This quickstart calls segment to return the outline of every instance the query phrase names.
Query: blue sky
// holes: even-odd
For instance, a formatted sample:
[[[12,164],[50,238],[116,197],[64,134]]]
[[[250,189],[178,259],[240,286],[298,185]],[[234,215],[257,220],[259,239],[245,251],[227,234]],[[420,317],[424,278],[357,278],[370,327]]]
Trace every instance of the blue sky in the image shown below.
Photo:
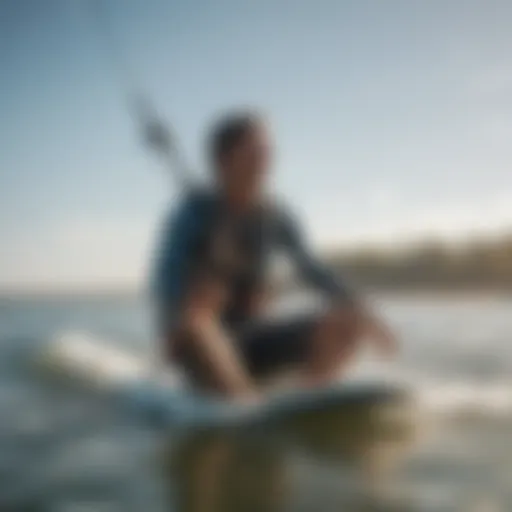
[[[437,232],[448,236],[512,227],[512,30],[512,3],[508,1],[315,0],[110,0],[107,7],[110,24],[129,62],[161,112],[172,122],[194,167],[203,171],[202,147],[205,128],[218,111],[238,105],[259,106],[269,114],[278,145],[275,188],[297,207],[313,243],[324,247],[370,240],[394,241]],[[0,5],[0,233],[0,287],[90,286],[140,283],[145,276],[156,225],[166,206],[179,191],[138,143],[136,128],[128,114],[121,85],[102,42],[92,25],[87,0],[4,0]]]

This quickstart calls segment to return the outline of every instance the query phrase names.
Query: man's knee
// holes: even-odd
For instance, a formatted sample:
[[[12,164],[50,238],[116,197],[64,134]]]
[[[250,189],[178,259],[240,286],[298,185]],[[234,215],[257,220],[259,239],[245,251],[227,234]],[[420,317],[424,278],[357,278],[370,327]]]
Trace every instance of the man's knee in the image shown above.
[[[342,307],[331,307],[323,316],[320,321],[320,330],[326,335],[339,341],[337,342],[354,343],[359,338],[361,331],[361,320],[356,310],[350,306]]]

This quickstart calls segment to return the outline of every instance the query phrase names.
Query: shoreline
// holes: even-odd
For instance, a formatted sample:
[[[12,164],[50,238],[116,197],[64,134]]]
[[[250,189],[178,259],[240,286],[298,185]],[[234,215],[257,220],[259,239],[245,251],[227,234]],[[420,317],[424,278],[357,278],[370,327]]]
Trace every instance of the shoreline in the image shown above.
[[[404,297],[415,298],[458,298],[462,299],[473,298],[512,298],[512,289],[507,289],[492,287],[455,288],[443,287],[383,287],[361,286],[362,294],[370,297],[375,296],[384,296],[394,298],[400,298]],[[20,290],[0,291],[0,301],[7,302],[57,300],[71,300],[75,299],[94,300],[127,300],[148,299],[148,292],[143,289],[121,289],[89,290],[69,289],[71,290],[46,290],[36,291]],[[279,294],[285,294],[304,293],[305,289],[293,287],[283,290]]]
[[[485,288],[487,289],[436,289],[432,288],[416,289],[412,288],[408,289],[389,289],[383,288],[381,289],[367,289],[366,294],[370,296],[384,296],[394,298],[400,298],[404,297],[413,298],[422,298],[443,299],[447,298],[454,299],[463,299],[482,298],[497,299],[512,298],[512,289],[508,290]]]

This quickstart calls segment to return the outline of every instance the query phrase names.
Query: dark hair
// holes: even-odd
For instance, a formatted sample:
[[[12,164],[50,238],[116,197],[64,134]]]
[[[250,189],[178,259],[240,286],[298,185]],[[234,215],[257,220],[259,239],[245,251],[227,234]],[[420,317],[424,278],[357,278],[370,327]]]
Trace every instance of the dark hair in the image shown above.
[[[216,166],[222,158],[232,150],[237,145],[262,122],[262,116],[254,112],[246,112],[239,113],[228,115],[219,119],[212,127],[208,141],[208,155],[212,164]]]

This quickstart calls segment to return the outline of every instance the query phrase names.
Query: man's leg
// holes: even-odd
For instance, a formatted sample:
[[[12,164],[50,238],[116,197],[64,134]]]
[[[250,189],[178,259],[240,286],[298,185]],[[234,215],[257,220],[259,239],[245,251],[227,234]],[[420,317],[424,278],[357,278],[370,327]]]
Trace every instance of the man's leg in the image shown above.
[[[268,377],[292,368],[301,370],[301,378],[306,385],[320,385],[325,384],[337,376],[352,361],[355,354],[360,331],[357,318],[348,311],[333,309],[325,313],[254,325],[250,327],[239,335],[240,347],[246,363],[252,375],[256,377]]]
[[[361,325],[360,320],[352,310],[348,309],[333,308],[320,317],[316,326],[311,335],[309,354],[305,362],[303,377],[306,384],[313,385],[323,385],[340,376],[343,371],[352,363],[357,352],[361,335]]]

